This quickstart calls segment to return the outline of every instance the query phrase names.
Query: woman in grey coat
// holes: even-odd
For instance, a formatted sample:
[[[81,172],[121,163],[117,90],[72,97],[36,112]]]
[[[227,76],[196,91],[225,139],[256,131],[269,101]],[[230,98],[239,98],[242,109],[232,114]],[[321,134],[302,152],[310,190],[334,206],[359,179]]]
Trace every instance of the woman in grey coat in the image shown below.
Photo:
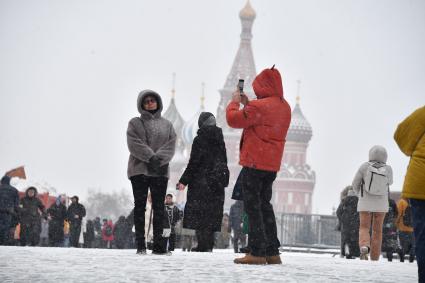
[[[362,164],[356,174],[352,184],[353,190],[357,193],[359,197],[357,209],[360,215],[359,244],[361,253],[360,258],[367,260],[369,251],[371,260],[378,260],[381,252],[383,222],[386,214],[389,208],[389,187],[393,182],[392,168],[386,164],[387,158],[387,153],[384,147],[377,145],[371,148],[369,152],[369,161]],[[370,229],[372,225],[372,240],[370,237]]]
[[[146,254],[145,233],[145,210],[148,193],[150,189],[152,199],[153,217],[153,253],[158,254],[166,254],[163,236],[164,202],[169,175],[169,170],[168,165],[174,154],[175,150],[176,135],[172,123],[161,116],[163,108],[162,100],[158,93],[151,90],[144,90],[139,95],[137,101],[137,106],[140,116],[131,119],[128,125],[127,134],[127,142],[130,153],[128,164],[128,177],[132,184],[135,205],[134,210],[134,221],[136,233],[137,249],[137,254]]]

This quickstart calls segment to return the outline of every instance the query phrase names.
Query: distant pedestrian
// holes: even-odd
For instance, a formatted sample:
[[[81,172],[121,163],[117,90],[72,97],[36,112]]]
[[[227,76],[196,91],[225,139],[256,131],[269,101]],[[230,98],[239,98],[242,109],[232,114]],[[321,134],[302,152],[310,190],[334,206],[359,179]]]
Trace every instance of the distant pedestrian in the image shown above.
[[[19,207],[19,197],[17,189],[10,185],[10,177],[6,175],[0,180],[0,245],[6,245],[14,241],[10,234],[11,227],[16,226],[15,219],[17,219],[17,215]]]
[[[84,240],[84,244],[85,248],[94,248],[95,246],[95,231],[94,224],[93,220],[88,220],[86,223],[86,228]]]
[[[168,225],[170,228],[170,235],[166,240],[166,242],[168,247],[168,251],[174,251],[176,243],[176,226],[177,222],[181,220],[182,216],[182,213],[177,207],[174,203],[172,194],[168,194],[166,195],[165,204],[165,214],[167,219]]]
[[[55,201],[50,207],[47,211],[48,217],[50,221],[49,226],[49,246],[54,247],[62,247],[64,240],[64,222],[67,216],[67,210],[64,204],[63,204],[61,196],[58,196]]]
[[[32,246],[38,245],[40,241],[41,223],[41,214],[45,214],[45,207],[37,196],[37,189],[34,187],[30,187],[26,190],[25,197],[20,200],[20,241],[22,246],[26,246],[28,244]]]
[[[359,257],[360,253],[359,246],[359,223],[360,225],[359,214],[357,208],[358,198],[355,192],[353,191],[351,186],[349,186],[343,191],[347,191],[347,195],[343,198],[336,212],[338,218],[341,226],[341,238],[343,253],[347,259],[351,259],[357,257]]]
[[[395,133],[394,138],[402,152],[411,158],[407,170],[403,186],[402,197],[409,200],[412,213],[416,252],[416,256],[418,267],[419,282],[425,282],[425,173],[425,106],[422,106],[405,119],[402,123],[399,124]]]
[[[215,247],[218,249],[227,249],[229,246],[231,238],[231,229],[229,225],[229,215],[226,213],[224,213],[222,218],[221,231],[215,233]]]
[[[81,232],[81,226],[83,218],[84,217],[86,216],[86,212],[85,208],[81,203],[80,205],[78,196],[73,196],[71,199],[72,202],[67,211],[67,218],[69,222],[70,226],[70,243],[72,247],[79,247],[79,240]]]
[[[359,199],[357,209],[360,215],[359,243],[360,249],[360,259],[368,260],[370,251],[370,258],[375,261],[379,259],[381,251],[382,239],[382,231],[385,215],[388,211],[389,207],[389,187],[393,182],[393,177],[392,168],[386,164],[387,158],[387,152],[384,147],[377,145],[371,148],[369,152],[369,161],[362,164],[356,174],[352,184],[354,191],[359,195]],[[369,234],[372,227],[372,238]]]
[[[104,225],[102,228],[102,238],[105,245],[105,248],[110,249],[112,248],[112,243],[114,240],[114,227],[112,221],[113,220],[109,220],[105,222],[104,221]]]
[[[398,242],[396,221],[398,214],[397,206],[394,200],[390,198],[389,200],[389,209],[385,216],[383,226],[382,252],[385,253],[388,261],[392,261],[394,253],[398,252],[399,248]]]
[[[132,226],[128,223],[125,216],[120,216],[118,220],[114,225],[113,234],[116,248],[120,249],[124,249],[129,248],[131,240],[131,230]]]
[[[230,207],[229,220],[229,225],[230,227],[233,232],[233,243],[234,251],[235,253],[239,253],[239,247],[245,247],[246,245],[246,236],[243,232],[242,222],[243,210],[243,201],[238,200]]]
[[[411,206],[408,201],[402,198],[397,204],[398,209],[399,213],[397,220],[397,224],[399,232],[400,252],[399,250],[400,261],[404,262],[405,255],[409,255],[409,262],[413,262],[415,258],[415,239],[413,231],[413,219]]]

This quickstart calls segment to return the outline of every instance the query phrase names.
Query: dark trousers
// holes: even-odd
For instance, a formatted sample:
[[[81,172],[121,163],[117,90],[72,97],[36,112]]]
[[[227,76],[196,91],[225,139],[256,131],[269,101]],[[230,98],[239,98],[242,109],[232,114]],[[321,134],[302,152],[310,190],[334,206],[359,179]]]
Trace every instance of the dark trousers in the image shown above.
[[[11,222],[12,218],[10,214],[8,213],[6,213],[0,212],[0,245],[5,245],[9,243],[10,230],[11,226]]]
[[[81,222],[71,222],[70,225],[70,243],[71,247],[78,247],[79,245],[79,241],[81,230]]]
[[[149,189],[151,193],[153,214],[153,250],[157,252],[164,252],[164,240],[162,236],[163,230],[163,222],[165,215],[165,208],[164,203],[167,187],[168,179],[165,177],[151,177],[143,175],[137,175],[130,178],[132,184],[134,200],[134,219],[136,234],[136,240],[139,249],[145,249],[145,214],[147,198]]]
[[[176,239],[176,235],[175,233],[171,233],[169,237],[167,239],[168,247],[168,251],[174,251],[175,247]]]
[[[39,244],[40,240],[41,225],[39,219],[35,219],[35,220],[22,223],[21,222],[20,238],[20,242],[22,246],[26,246],[28,244],[32,246],[36,246]]]
[[[279,255],[279,249],[280,243],[277,237],[277,231],[275,215],[272,204],[270,203],[272,196],[272,185],[276,177],[276,172],[264,171],[246,167],[244,167],[241,172],[242,176],[242,183],[244,208],[249,220],[248,244],[251,250],[251,254],[255,256],[270,256]]]
[[[199,251],[205,252],[206,251],[211,251],[213,250],[214,242],[214,232],[211,230],[213,229],[206,229],[202,230],[196,230],[196,235],[198,244],[197,249]]]
[[[241,247],[244,247],[246,243],[246,236],[243,232],[241,228],[237,229],[234,229],[233,231],[234,235],[233,238],[233,242],[234,252],[237,253],[239,252],[239,241],[241,245]]]
[[[413,224],[415,240],[416,248],[416,256],[418,268],[419,283],[425,283],[425,200],[409,199],[410,203],[412,212],[413,220]]]

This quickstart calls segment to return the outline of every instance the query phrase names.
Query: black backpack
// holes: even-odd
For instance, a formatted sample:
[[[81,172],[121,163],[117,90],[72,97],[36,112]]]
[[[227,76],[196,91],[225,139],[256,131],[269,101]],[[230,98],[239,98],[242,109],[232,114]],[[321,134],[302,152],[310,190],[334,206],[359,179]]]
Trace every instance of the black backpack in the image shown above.
[[[408,227],[412,227],[413,226],[412,213],[410,205],[408,206],[407,206],[404,212],[403,217],[403,224]]]

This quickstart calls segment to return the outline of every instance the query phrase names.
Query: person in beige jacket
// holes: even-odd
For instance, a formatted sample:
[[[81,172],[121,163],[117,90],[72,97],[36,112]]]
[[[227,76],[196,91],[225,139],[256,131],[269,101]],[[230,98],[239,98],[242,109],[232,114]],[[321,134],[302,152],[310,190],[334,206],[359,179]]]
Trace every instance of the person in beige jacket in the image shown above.
[[[377,145],[371,148],[369,152],[369,161],[362,164],[356,174],[352,184],[353,190],[357,193],[359,198],[357,208],[360,218],[359,239],[360,255],[360,259],[368,259],[369,250],[371,260],[379,260],[382,242],[382,231],[385,215],[388,211],[389,207],[389,187],[393,182],[392,168],[386,164],[387,160],[387,153],[384,147]],[[384,192],[381,194],[371,191],[376,183],[378,175],[373,175],[370,177],[372,170],[375,170],[384,174],[385,183]],[[370,230],[372,227],[372,237],[370,237]]]

